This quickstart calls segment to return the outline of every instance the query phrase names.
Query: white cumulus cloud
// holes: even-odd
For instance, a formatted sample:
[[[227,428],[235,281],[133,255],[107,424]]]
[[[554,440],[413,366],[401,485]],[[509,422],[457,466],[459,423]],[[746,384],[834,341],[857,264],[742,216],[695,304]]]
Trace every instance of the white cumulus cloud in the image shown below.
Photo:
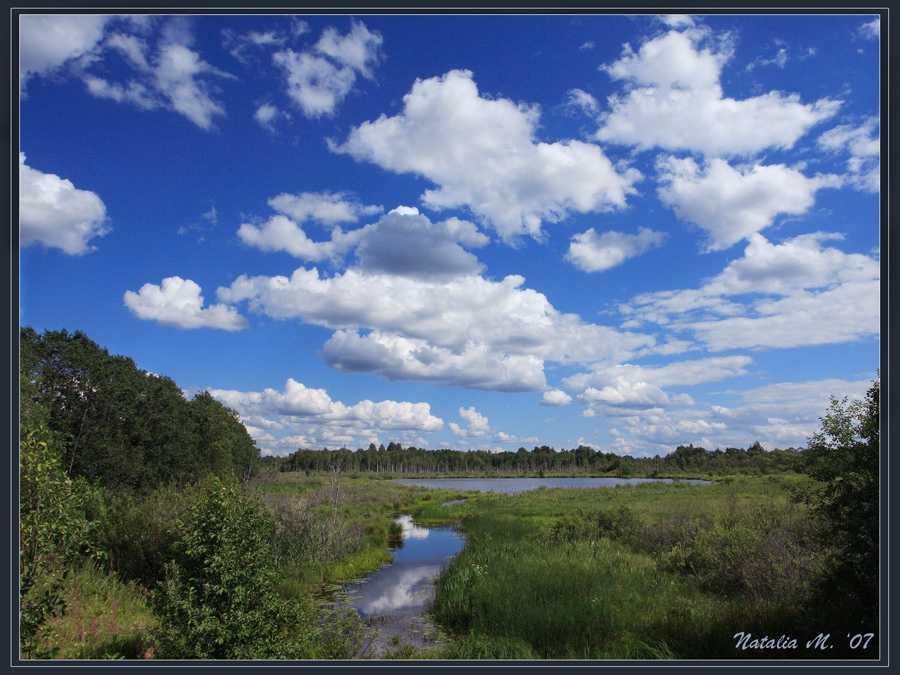
[[[631,320],[629,325],[651,322],[670,329],[688,331],[713,351],[743,348],[782,348],[856,341],[878,335],[880,310],[880,272],[878,259],[859,253],[848,254],[832,247],[823,247],[823,242],[843,238],[839,234],[810,233],[774,245],[760,234],[752,235],[743,257],[733,261],[718,275],[699,288],[640,295],[620,308]]]
[[[621,264],[627,259],[639,255],[654,246],[661,246],[666,234],[641,227],[636,235],[612,231],[604,232],[598,235],[593,228],[573,237],[566,256],[575,266],[587,272],[603,271]]]
[[[244,329],[249,325],[246,319],[238,314],[235,309],[221,304],[217,304],[204,308],[200,285],[191,280],[175,276],[164,279],[161,285],[145,283],[138,292],[128,291],[124,294],[124,303],[138,318],[156,321],[162,325],[183,329],[212,328],[233,331]]]
[[[111,81],[87,70],[81,76],[89,93],[97,97],[133,104],[144,110],[167,109],[183,115],[203,130],[209,131],[214,128],[214,119],[226,115],[224,104],[217,97],[216,79],[234,79],[234,76],[213,66],[201,58],[199,53],[191,48],[192,38],[186,21],[180,18],[170,20],[163,28],[158,42],[154,46],[141,37],[117,31],[111,34],[101,45],[97,57],[98,62],[110,51],[119,52],[133,69],[132,77],[126,82]]]
[[[207,389],[213,396],[239,413],[246,424],[260,430],[269,430],[254,439],[271,452],[291,451],[301,447],[313,447],[325,445],[347,445],[387,433],[405,436],[438,431],[443,428],[443,421],[432,414],[429,404],[388,400],[374,401],[366,399],[350,405],[332,399],[326,390],[308,387],[292,378],[288,378],[282,391],[270,388],[259,391],[247,391]],[[279,438],[268,432],[278,432]]]
[[[454,70],[440,77],[417,81],[404,99],[404,109],[397,117],[383,116],[353,129],[344,144],[332,143],[332,151],[351,154],[356,160],[372,162],[392,172],[420,174],[439,186],[426,192],[420,197],[427,206],[437,209],[467,207],[508,241],[522,234],[540,238],[542,222],[557,222],[572,212],[584,213],[622,207],[640,173],[631,169],[620,175],[598,146],[574,140],[551,144],[536,140],[539,109],[505,99],[481,97],[469,71]]]
[[[39,242],[46,246],[58,248],[71,255],[78,255],[96,249],[88,243],[92,238],[103,236],[109,232],[105,205],[95,193],[75,188],[71,182],[56,175],[41,172],[26,165],[24,153],[19,152],[19,229],[21,246],[27,246]]]
[[[668,157],[658,162],[661,185],[658,191],[661,201],[674,209],[679,218],[696,224],[709,234],[708,250],[722,250],[772,225],[778,214],[800,215],[807,212],[814,204],[816,191],[824,187],[838,187],[842,182],[837,176],[820,176],[808,178],[799,171],[782,165],[756,165],[740,171],[719,158],[707,160],[702,168],[691,158]]]
[[[601,68],[615,80],[625,81],[629,88],[626,94],[611,96],[608,101],[609,111],[600,116],[600,126],[596,136],[600,140],[647,149],[657,147],[673,150],[685,150],[720,156],[752,154],[768,148],[790,148],[814,125],[832,116],[841,103],[824,98],[812,104],[802,104],[798,96],[775,91],[739,101],[724,96],[720,80],[722,66],[731,58],[733,50],[726,40],[717,45],[711,43],[711,33],[705,29],[689,29],[681,32],[674,30],[645,42],[637,53],[627,44],[620,59]]]
[[[69,61],[94,50],[103,37],[104,30],[110,16],[85,14],[71,15],[56,14],[30,15],[24,14],[19,17],[19,66],[20,90],[24,87],[28,79],[36,75],[45,75]]]
[[[541,405],[552,406],[561,406],[566,405],[572,401],[572,397],[563,391],[561,390],[551,390],[543,393],[540,402]]]

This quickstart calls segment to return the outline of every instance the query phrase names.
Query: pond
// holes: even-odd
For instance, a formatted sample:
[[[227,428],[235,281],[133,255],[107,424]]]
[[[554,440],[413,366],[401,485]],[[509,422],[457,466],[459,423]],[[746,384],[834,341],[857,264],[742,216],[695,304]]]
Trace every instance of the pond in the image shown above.
[[[447,562],[461,550],[465,542],[463,535],[450,527],[422,527],[415,524],[410,516],[401,516],[395,519],[403,528],[402,543],[391,551],[393,561],[359,582],[343,584],[337,600],[339,606],[351,605],[368,623],[367,636],[360,656],[364,658],[377,657],[399,644],[408,644],[420,649],[436,645],[441,641],[439,631],[424,611],[434,595],[433,581]]]
[[[442,489],[513,494],[535,490],[542,486],[549,488],[586,488],[609,487],[646,482],[659,482],[672,483],[673,479],[635,478],[579,477],[573,478],[446,478],[424,479],[394,479],[390,481],[403,485]],[[699,480],[686,480],[681,482],[696,484],[707,484],[711,481]]]

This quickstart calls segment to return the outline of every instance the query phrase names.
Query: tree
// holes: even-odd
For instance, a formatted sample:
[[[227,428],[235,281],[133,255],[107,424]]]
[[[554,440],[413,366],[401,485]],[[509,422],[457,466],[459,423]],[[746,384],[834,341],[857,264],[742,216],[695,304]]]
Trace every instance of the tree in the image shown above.
[[[827,537],[833,548],[831,581],[838,588],[854,596],[867,608],[876,608],[878,599],[879,541],[879,415],[880,381],[876,379],[863,400],[848,401],[847,396],[839,400],[832,396],[827,414],[821,418],[822,428],[809,439],[804,456],[804,471],[819,484],[798,495],[811,506],[814,512],[824,517],[830,525]]]

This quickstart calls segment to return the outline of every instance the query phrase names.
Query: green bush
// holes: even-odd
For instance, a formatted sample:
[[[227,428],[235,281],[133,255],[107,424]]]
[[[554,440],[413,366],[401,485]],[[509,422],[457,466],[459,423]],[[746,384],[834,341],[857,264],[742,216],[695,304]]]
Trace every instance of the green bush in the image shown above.
[[[617,510],[603,509],[592,511],[578,510],[574,516],[564,516],[560,518],[551,525],[547,539],[550,544],[570,543],[581,540],[588,541],[595,541],[601,538],[606,537],[623,541],[629,541],[638,529],[639,521],[633,513],[627,506],[621,505]]]
[[[193,487],[180,488],[172,485],[156,489],[144,498],[127,493],[112,497],[106,505],[97,533],[98,546],[105,552],[107,570],[115,572],[124,579],[137,581],[148,590],[155,589],[165,577],[165,564],[173,559],[178,533],[173,526],[177,519],[186,520],[191,501],[197,499]]]
[[[43,652],[37,640],[37,633],[43,624],[64,611],[62,588],[66,575],[66,568],[80,553],[87,552],[89,545],[90,522],[84,516],[85,484],[71,482],[63,469],[55,435],[42,426],[24,432],[20,444],[20,619],[22,656],[26,658],[52,656]]]
[[[274,524],[257,499],[234,479],[223,481],[211,477],[200,486],[198,500],[189,508],[188,519],[178,523],[179,541],[176,547],[174,561],[167,565],[165,582],[154,595],[154,605],[161,622],[156,636],[160,657],[167,659],[262,659],[301,658],[311,655],[319,630],[315,625],[313,605],[282,600],[275,591],[276,576],[269,550]]]
[[[880,408],[880,380],[875,380],[863,400],[848,401],[846,397],[840,400],[833,397],[827,414],[823,417],[821,430],[810,437],[804,456],[804,472],[815,481],[814,487],[796,489],[796,497],[810,505],[815,513],[823,517],[830,525],[822,539],[831,550],[828,584],[824,590],[826,595],[843,597],[842,607],[846,610],[848,603],[856,604],[859,611],[869,615],[869,621],[874,620],[879,602],[879,564],[880,560],[879,535],[880,517],[879,480],[880,439],[879,430]]]

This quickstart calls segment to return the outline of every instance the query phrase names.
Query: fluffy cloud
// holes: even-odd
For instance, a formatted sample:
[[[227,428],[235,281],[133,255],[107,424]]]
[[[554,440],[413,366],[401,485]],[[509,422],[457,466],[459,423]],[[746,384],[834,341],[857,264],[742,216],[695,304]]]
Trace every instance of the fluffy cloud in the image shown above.
[[[483,438],[491,435],[493,431],[490,427],[487,418],[476,411],[474,407],[467,408],[469,409],[459,408],[459,416],[467,422],[467,428],[463,429],[457,423],[450,423],[449,425],[454,435],[464,438]]]
[[[358,244],[364,230],[347,233],[335,225],[340,223],[355,222],[362,216],[382,212],[382,207],[364,205],[347,193],[304,193],[297,195],[283,193],[269,200],[269,205],[282,215],[273,216],[261,225],[243,223],[238,230],[238,236],[245,244],[267,251],[285,251],[298,258],[315,262],[328,258],[336,259]],[[329,241],[317,241],[311,240],[299,223],[312,221],[333,227]]]
[[[692,158],[680,159],[669,157],[658,162],[661,184],[658,192],[661,200],[674,209],[679,218],[695,223],[709,233],[708,250],[724,249],[770,226],[778,214],[802,215],[813,206],[816,191],[824,187],[838,187],[841,182],[837,176],[818,176],[809,179],[799,171],[780,165],[756,165],[742,171],[737,170],[721,159],[707,160],[702,170]]]
[[[93,50],[102,39],[105,26],[111,17],[100,15],[23,15],[19,17],[19,73],[21,90],[29,78],[35,75],[45,75],[72,59],[79,57]]]
[[[685,394],[670,396],[663,391],[662,387],[678,385],[693,385],[721,380],[746,374],[745,367],[753,361],[748,356],[731,356],[672,363],[665,366],[651,367],[623,364],[610,367],[596,366],[588,373],[580,373],[565,379],[564,384],[569,391],[575,393],[579,401],[591,407],[595,411],[610,413],[609,408],[624,408],[628,410],[636,410],[644,408],[664,408],[676,405],[690,405],[694,403],[691,397]]]
[[[334,258],[342,255],[356,243],[357,236],[348,236],[339,228],[333,229],[330,241],[313,241],[297,223],[284,215],[275,215],[259,226],[247,223],[241,225],[237,233],[240,239],[246,244],[264,251],[284,251],[297,258],[315,262],[328,258]]]
[[[375,64],[380,58],[379,50],[384,40],[379,33],[369,31],[365,25],[357,22],[353,22],[349,33],[343,36],[333,27],[326,28],[315,47],[316,51],[329,57],[341,65],[351,68],[367,78],[373,77],[369,67],[370,63]]]
[[[877,18],[872,21],[861,25],[858,30],[859,34],[865,39],[876,40],[880,38],[880,18]]]
[[[851,342],[878,335],[880,330],[880,282],[874,280],[865,282],[852,282],[818,293],[798,292],[784,298],[759,302],[753,307],[753,316],[730,317],[719,320],[693,322],[686,326],[713,351],[748,348],[786,348],[812,345]]]
[[[39,242],[46,246],[58,248],[71,255],[79,255],[96,248],[87,244],[92,238],[103,236],[111,230],[107,225],[106,207],[99,197],[92,192],[76,189],[70,181],[55,175],[41,172],[26,165],[24,153],[19,152],[19,218],[20,246],[26,246]]]
[[[568,99],[566,106],[573,109],[579,110],[589,115],[594,116],[599,112],[599,103],[592,95],[580,89],[576,88],[567,92]]]
[[[614,79],[624,81],[631,87],[627,94],[611,96],[608,101],[610,110],[601,117],[597,138],[602,141],[636,146],[640,149],[659,147],[671,150],[689,150],[711,155],[747,155],[769,148],[789,148],[815,124],[833,115],[839,106],[839,102],[823,99],[813,104],[802,104],[797,96],[773,92],[742,100],[725,98],[720,82],[721,68],[731,57],[732,52],[728,44],[719,47],[703,46],[710,36],[709,30],[689,29],[682,32],[673,30],[642,45],[637,54],[627,44],[619,61],[600,67]]]
[[[268,103],[266,103],[259,106],[254,114],[254,120],[262,126],[262,127],[271,131],[274,130],[274,122],[281,114],[277,107]]]
[[[315,219],[321,222],[334,223],[356,220],[359,213],[369,213],[374,210],[381,211],[380,207],[365,207],[332,195],[322,196],[305,193],[299,197],[292,195],[281,195],[269,202],[275,209],[292,216],[277,215],[260,225],[245,223],[239,227],[238,236],[245,244],[267,251],[285,251],[298,258],[315,262],[328,258],[335,262],[348,251],[355,248],[360,270],[367,273],[436,280],[480,273],[484,267],[474,256],[462,247],[482,247],[490,241],[472,223],[455,218],[434,224],[416,211],[401,207],[383,216],[378,222],[347,232],[336,226],[332,230],[329,241],[313,241],[295,220]]]
[[[367,273],[383,273],[423,279],[448,279],[458,276],[480,273],[484,267],[474,255],[464,250],[460,244],[478,247],[488,244],[488,239],[478,231],[474,224],[454,218],[432,225],[426,217],[391,212],[374,225],[366,227],[360,235],[356,252],[361,270]]]
[[[551,306],[544,295],[521,287],[525,279],[515,275],[498,282],[470,274],[440,281],[384,274],[368,274],[356,269],[322,279],[316,269],[298,269],[289,277],[241,276],[228,287],[218,288],[219,301],[230,304],[249,302],[250,309],[275,318],[294,318],[337,330],[319,353],[326,362],[340,371],[376,373],[393,380],[417,379],[478,389],[505,391],[543,391],[547,388],[543,370],[544,362],[614,362],[654,346],[654,338],[585,322],[575,315],[560,313]]]
[[[218,304],[203,308],[204,298],[200,295],[201,287],[193,281],[175,276],[163,280],[161,286],[148,283],[143,285],[138,292],[127,291],[124,295],[124,303],[138,318],[156,321],[162,325],[181,329],[212,328],[234,331],[248,327],[248,321],[237,313],[235,309]]]
[[[494,228],[505,241],[524,234],[540,238],[542,222],[557,222],[571,212],[601,211],[624,206],[626,197],[641,174],[632,169],[621,176],[598,146],[576,140],[550,144],[535,141],[539,110],[504,99],[481,98],[470,72],[457,70],[435,78],[417,81],[404,99],[404,111],[395,117],[382,117],[354,128],[344,144],[331,143],[333,151],[347,153],[358,160],[372,162],[390,171],[419,174],[440,186],[435,190],[427,190],[422,196],[423,203],[435,209],[466,207]]]
[[[757,440],[767,449],[797,447],[805,447],[807,438],[821,427],[820,418],[828,408],[830,396],[862,399],[871,382],[828,379],[819,381],[775,383],[739,392],[731,392],[735,399],[732,407],[712,406],[708,409],[692,409],[652,410],[618,418],[615,443],[618,451],[639,455],[664,455],[674,450],[677,445],[692,443],[709,449],[733,447],[747,447]]]
[[[202,59],[197,52],[190,48],[191,37],[184,22],[174,20],[165,27],[155,49],[140,37],[119,32],[111,34],[102,45],[103,51],[118,51],[135,71],[134,78],[125,83],[112,82],[87,72],[82,76],[89,92],[94,96],[133,104],[144,110],[168,109],[183,115],[203,130],[212,130],[213,118],[225,115],[224,105],[214,97],[215,89],[212,78],[233,78],[233,76],[214,67]]]
[[[860,340],[878,334],[880,310],[879,262],[864,254],[847,254],[835,248],[823,248],[822,241],[841,239],[841,235],[813,233],[788,240],[781,244],[772,244],[759,234],[752,235],[743,257],[734,261],[700,288],[641,295],[619,309],[630,318],[629,327],[651,322],[676,330],[688,330],[714,351],[737,348],[790,347]],[[746,305],[730,298],[750,295]]]
[[[218,300],[229,303],[250,301],[250,308],[276,318],[300,318],[308,322],[337,329],[354,329],[365,327],[427,341],[431,345],[462,352],[468,343],[488,345],[492,351],[516,355],[529,355],[560,361],[593,361],[621,358],[653,343],[651,337],[621,332],[605,326],[584,323],[576,315],[560,313],[552,307],[544,295],[533,290],[520,288],[525,279],[513,274],[498,282],[471,275],[459,277],[441,283],[388,275],[371,275],[352,269],[330,278],[320,278],[318,270],[299,268],[290,277],[240,276],[230,286],[218,288]]]
[[[349,193],[345,192],[334,193],[327,191],[320,193],[314,193],[304,192],[298,195],[283,193],[269,200],[269,205],[278,212],[288,216],[298,222],[314,221],[328,226],[332,226],[344,223],[356,223],[361,217],[374,215],[382,212],[382,206],[364,205]]]
[[[598,235],[593,228],[573,237],[566,258],[582,271],[591,272],[602,271],[621,264],[628,258],[637,256],[654,246],[660,246],[666,234],[641,227],[637,236],[613,231],[608,231]]]
[[[540,401],[540,405],[553,406],[561,406],[566,405],[571,402],[572,397],[560,390],[552,390],[544,392]]]
[[[853,186],[876,194],[880,189],[880,146],[879,119],[870,117],[861,126],[841,125],[823,133],[818,140],[818,146],[831,152],[843,152],[850,155],[847,164],[849,183]]]
[[[290,49],[277,52],[272,61],[286,72],[287,80],[287,93],[301,109],[306,117],[313,118],[334,114],[337,107],[351,91],[359,74],[368,78],[372,77],[368,64],[377,62],[380,57],[380,49],[383,39],[377,32],[371,32],[361,23],[354,22],[349,34],[341,37],[333,27],[326,29],[312,51],[297,53]]]
[[[426,340],[404,337],[395,333],[374,331],[362,336],[355,330],[342,330],[335,333],[323,346],[320,355],[329,366],[341,372],[378,374],[390,380],[415,380],[489,391],[534,391],[543,389],[546,385],[542,359],[534,355],[506,353],[484,343],[467,342],[461,350],[431,345]]]
[[[211,394],[226,405],[238,411],[248,428],[276,430],[282,434],[280,439],[266,431],[253,437],[271,452],[281,450],[290,451],[300,447],[320,447],[327,444],[352,444],[384,433],[401,434],[417,434],[434,432],[443,428],[443,420],[432,415],[429,404],[388,400],[378,401],[364,400],[352,405],[333,400],[324,389],[309,388],[289,377],[282,392],[267,387],[262,392],[209,389]]]

